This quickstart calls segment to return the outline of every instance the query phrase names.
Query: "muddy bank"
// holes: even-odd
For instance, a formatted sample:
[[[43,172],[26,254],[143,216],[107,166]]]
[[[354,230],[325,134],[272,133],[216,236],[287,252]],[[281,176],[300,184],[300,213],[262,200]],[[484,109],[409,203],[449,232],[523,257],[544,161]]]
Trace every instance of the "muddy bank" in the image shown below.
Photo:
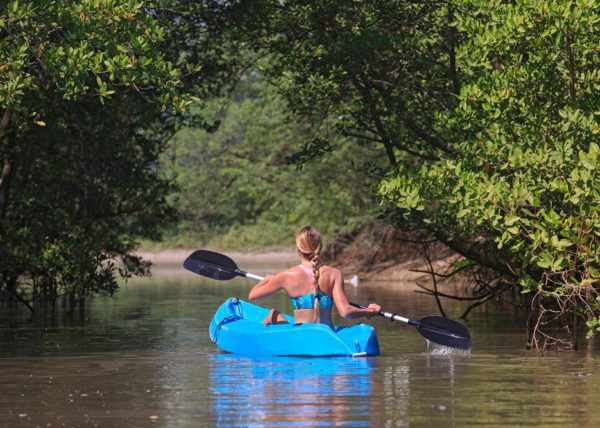
[[[376,225],[366,227],[355,235],[342,238],[328,247],[326,252],[329,263],[341,269],[345,275],[358,274],[362,282],[389,284],[388,285],[418,289],[417,283],[429,285],[431,281],[431,275],[429,271],[433,268],[437,273],[452,270],[452,263],[463,258],[449,248],[422,232],[406,232],[387,225]],[[439,284],[443,285],[444,281],[440,279]]]

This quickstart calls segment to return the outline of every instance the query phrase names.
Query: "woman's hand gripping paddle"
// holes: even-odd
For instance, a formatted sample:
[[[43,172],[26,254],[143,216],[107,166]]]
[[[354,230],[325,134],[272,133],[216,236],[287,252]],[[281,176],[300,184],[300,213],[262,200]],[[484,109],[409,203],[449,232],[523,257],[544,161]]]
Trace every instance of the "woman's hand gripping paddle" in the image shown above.
[[[405,318],[393,313],[382,311],[378,315],[397,321],[403,322],[416,327],[418,332],[424,337],[432,342],[448,347],[462,349],[471,349],[471,339],[469,331],[463,324],[450,319],[438,316],[429,316],[416,320]],[[183,267],[192,272],[210,278],[218,280],[228,280],[238,276],[260,281],[263,277],[240,270],[232,259],[222,254],[206,250],[198,250],[190,254],[184,262]],[[353,306],[366,309],[366,306],[350,302]]]

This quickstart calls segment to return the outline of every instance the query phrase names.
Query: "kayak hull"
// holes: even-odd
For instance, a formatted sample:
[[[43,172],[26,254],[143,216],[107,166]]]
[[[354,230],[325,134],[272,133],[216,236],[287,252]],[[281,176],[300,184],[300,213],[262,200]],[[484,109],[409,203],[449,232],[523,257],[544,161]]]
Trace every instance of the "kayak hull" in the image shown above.
[[[235,354],[265,356],[310,356],[314,357],[335,356],[374,356],[379,355],[379,346],[377,336],[374,328],[364,324],[345,327],[337,327],[333,329],[323,324],[307,324],[295,325],[293,316],[284,315],[290,324],[263,325],[262,321],[268,314],[269,310],[235,298],[230,298],[222,304],[216,313],[209,327],[210,338],[219,348],[227,352]]]

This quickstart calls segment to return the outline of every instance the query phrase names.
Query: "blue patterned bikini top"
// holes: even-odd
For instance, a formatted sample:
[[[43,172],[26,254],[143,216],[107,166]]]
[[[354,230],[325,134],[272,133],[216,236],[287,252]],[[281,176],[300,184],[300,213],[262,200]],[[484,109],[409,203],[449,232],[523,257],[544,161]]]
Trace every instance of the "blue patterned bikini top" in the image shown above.
[[[307,309],[314,309],[315,295],[314,291],[311,292],[301,296],[293,298],[290,298],[291,303],[294,310]],[[320,308],[328,309],[332,308],[333,304],[333,298],[326,295],[319,291],[316,296],[319,302]],[[310,283],[313,284],[313,270],[303,265],[299,265],[307,274],[309,278]]]

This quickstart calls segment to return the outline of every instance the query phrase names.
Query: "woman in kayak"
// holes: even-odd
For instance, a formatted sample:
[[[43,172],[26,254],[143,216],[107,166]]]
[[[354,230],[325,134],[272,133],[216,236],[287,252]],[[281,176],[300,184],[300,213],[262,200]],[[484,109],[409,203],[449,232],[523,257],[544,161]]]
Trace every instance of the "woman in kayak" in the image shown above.
[[[319,259],[322,246],[322,237],[316,229],[310,226],[306,226],[300,230],[296,238],[297,251],[301,259],[301,264],[274,275],[268,275],[250,291],[249,300],[254,301],[268,296],[282,289],[286,291],[290,298],[294,312],[295,322],[300,323],[321,323],[333,327],[331,313],[333,302],[341,316],[348,319],[364,317],[370,318],[380,313],[380,306],[373,303],[364,309],[355,307],[350,304],[345,293],[343,277],[340,271],[331,267],[321,264]],[[286,319],[276,310],[272,309],[263,324],[274,324],[287,323]]]

